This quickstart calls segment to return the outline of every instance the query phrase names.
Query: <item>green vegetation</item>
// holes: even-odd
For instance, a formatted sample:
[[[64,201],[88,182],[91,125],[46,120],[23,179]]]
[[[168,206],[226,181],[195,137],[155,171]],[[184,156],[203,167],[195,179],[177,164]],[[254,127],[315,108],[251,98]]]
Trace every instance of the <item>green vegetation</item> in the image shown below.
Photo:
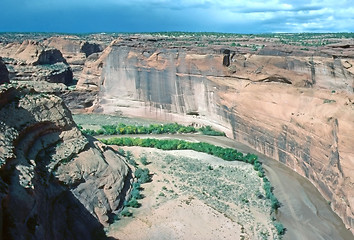
[[[141,126],[127,125],[123,123],[119,123],[118,125],[103,125],[101,129],[96,130],[88,129],[83,129],[81,125],[78,125],[78,128],[85,134],[94,136],[99,135],[114,135],[137,134],[164,134],[168,133],[172,134],[191,133],[195,133],[198,131],[206,135],[221,136],[225,136],[225,133],[214,130],[211,126],[202,127],[198,129],[192,126],[186,126],[175,123],[163,124],[151,124],[148,126],[139,125]]]
[[[286,229],[280,222],[276,222],[275,220],[274,225],[277,231],[278,235],[284,235],[286,230]]]
[[[225,133],[218,131],[217,131],[211,128],[213,127],[210,126],[204,126],[206,127],[202,127],[197,130],[199,131],[203,134],[205,135],[216,136],[225,136]]]
[[[234,149],[230,148],[224,148],[207,143],[203,142],[188,142],[188,141],[173,139],[175,140],[162,140],[150,138],[146,138],[144,139],[140,138],[122,137],[117,138],[103,139],[99,140],[104,143],[109,145],[128,146],[132,146],[149,147],[156,148],[164,150],[192,150],[200,152],[204,152],[221,158],[228,161],[241,161],[249,163],[254,164],[256,163],[257,169],[261,169],[261,163],[257,161],[258,157],[253,154],[244,154]]]
[[[145,156],[141,156],[140,158],[140,162],[144,165],[148,165],[150,163],[147,161],[147,157]]]
[[[178,133],[194,133],[198,131],[192,126],[184,126],[176,123],[168,124],[151,124],[148,126],[143,126],[127,125],[123,123],[119,123],[118,125],[102,125],[102,129],[96,130],[87,129],[83,130],[82,129],[83,133],[90,135],[113,135],[136,134],[160,134],[169,133],[173,134]]]
[[[129,151],[127,151],[125,155],[124,155],[129,164],[135,167],[137,167],[138,164],[136,162],[131,152]]]
[[[149,171],[149,169],[145,168],[144,169],[140,168],[137,168],[134,173],[135,176],[138,180],[138,184],[139,182],[141,184],[146,183],[151,181],[151,177]]]
[[[125,208],[121,211],[121,215],[125,217],[129,217],[133,215],[131,211],[128,210],[130,209]]]
[[[147,138],[145,139],[137,138],[124,137],[120,138],[101,139],[100,141],[108,145],[129,146],[135,146],[156,148],[164,150],[193,150],[198,152],[202,152],[216,156],[224,160],[229,161],[242,161],[253,165],[255,170],[258,172],[258,176],[263,179],[263,187],[266,193],[266,198],[271,201],[271,206],[273,210],[277,210],[281,205],[277,198],[275,196],[273,192],[273,188],[268,180],[265,176],[264,170],[262,166],[261,162],[258,161],[258,155],[248,153],[246,154],[239,152],[235,149],[229,148],[225,148],[207,143],[203,142],[198,142],[198,143],[181,140],[163,140]],[[135,172],[135,176],[139,179],[138,182],[143,183],[151,180],[149,174],[148,169],[144,169],[138,168]]]
[[[142,205],[137,201],[144,198],[144,195],[140,193],[142,192],[140,191],[144,189],[140,185],[151,181],[151,176],[149,170],[150,169],[145,168],[143,169],[138,167],[138,165],[134,158],[134,157],[130,151],[126,151],[126,152],[122,149],[118,149],[118,153],[126,158],[129,164],[135,167],[136,169],[134,173],[136,180],[137,181],[132,184],[132,189],[128,200],[124,201],[124,207],[120,214],[123,216],[128,217],[133,215],[133,213],[126,208],[132,207],[130,208],[138,208]],[[146,156],[143,156],[139,159],[143,162],[141,163],[146,163],[145,166],[148,162]]]
[[[337,101],[330,99],[324,99],[323,103],[334,103]]]
[[[139,203],[138,203],[137,199],[136,199],[132,197],[131,199],[130,197],[130,200],[125,202],[124,205],[125,206],[134,208],[138,208],[142,205]]]

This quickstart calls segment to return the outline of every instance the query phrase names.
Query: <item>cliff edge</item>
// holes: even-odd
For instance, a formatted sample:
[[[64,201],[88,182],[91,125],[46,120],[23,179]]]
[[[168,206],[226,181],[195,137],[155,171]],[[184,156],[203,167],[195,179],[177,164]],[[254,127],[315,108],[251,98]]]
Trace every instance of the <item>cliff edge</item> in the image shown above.
[[[109,148],[92,139],[88,139],[83,136],[72,119],[70,112],[59,97],[49,94],[36,92],[32,88],[18,87],[11,84],[1,87],[0,92],[0,200],[1,204],[0,213],[0,236],[4,239],[105,239],[103,227],[107,225],[125,199],[125,188],[129,188],[130,184],[127,180],[129,169],[122,158]]]

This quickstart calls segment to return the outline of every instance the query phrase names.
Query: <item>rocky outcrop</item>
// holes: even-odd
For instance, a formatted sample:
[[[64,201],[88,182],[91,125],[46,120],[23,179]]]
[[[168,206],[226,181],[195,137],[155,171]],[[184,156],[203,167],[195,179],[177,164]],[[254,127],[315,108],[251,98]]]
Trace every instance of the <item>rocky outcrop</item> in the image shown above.
[[[52,37],[43,41],[43,45],[56,48],[60,50],[70,66],[73,71],[74,78],[78,80],[86,60],[91,54],[97,53],[102,51],[103,49],[102,45],[98,43],[85,41],[77,37],[71,36],[61,36],[59,37]]]
[[[61,53],[58,49],[52,48],[48,48],[42,45],[38,42],[31,40],[26,40],[21,43],[11,43],[7,45],[2,49],[2,53],[4,57],[10,57],[18,60],[28,65],[52,64],[60,62],[66,63],[66,62]]]
[[[354,60],[351,47],[346,48],[341,57],[335,57],[329,50],[334,51],[331,47],[318,48],[314,50],[290,50],[283,46],[263,48],[257,52],[242,52],[237,50],[214,49],[201,51],[197,49],[177,48],[168,48],[162,49],[145,45],[140,47],[138,43],[119,40],[113,42],[103,53],[92,58],[86,63],[77,88],[97,91],[97,104],[90,106],[91,110],[104,113],[156,118],[165,120],[205,124],[209,124],[226,132],[228,136],[246,144],[271,157],[280,161],[309,179],[329,202],[336,213],[341,217],[348,228],[354,229],[354,188],[353,137],[354,115],[353,92],[354,80],[353,69]]]
[[[68,84],[72,83],[73,77],[72,71],[60,51],[57,49],[44,46],[38,42],[30,40],[26,40],[21,43],[10,43],[0,49],[0,54],[4,56],[4,61],[9,71],[9,79],[15,81],[43,81]]]
[[[0,84],[7,83],[9,83],[9,79],[8,75],[9,75],[7,68],[1,57],[0,58]]]
[[[65,106],[60,98],[44,93],[39,93],[30,88],[23,87],[15,88],[9,85],[1,88],[0,95],[0,191],[0,235],[2,239],[97,239],[106,238],[102,227],[107,225],[121,205],[125,198],[125,192],[131,186],[127,177],[129,170],[123,159],[112,150],[93,139],[88,139],[82,135],[71,118],[70,112]]]

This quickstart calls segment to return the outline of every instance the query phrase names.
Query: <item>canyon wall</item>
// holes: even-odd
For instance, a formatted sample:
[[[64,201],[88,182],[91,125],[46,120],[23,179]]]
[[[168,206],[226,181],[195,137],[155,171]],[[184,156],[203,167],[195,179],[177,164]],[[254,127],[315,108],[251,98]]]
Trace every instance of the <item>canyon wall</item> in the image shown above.
[[[55,48],[43,45],[39,42],[31,40],[25,40],[21,43],[17,42],[13,42],[0,47],[0,56],[2,56],[9,72],[9,81],[44,81],[54,83],[62,83],[68,85],[72,83],[73,79],[73,75],[72,70],[59,50]]]
[[[88,139],[82,135],[73,120],[70,112],[59,97],[43,92],[36,92],[32,87],[19,87],[15,84],[0,85],[0,206],[0,239],[106,239],[103,227],[108,225],[123,203],[130,186],[129,176],[130,172],[125,160],[118,155],[111,149],[94,139]]]
[[[288,49],[285,47],[267,46],[255,52],[244,52],[240,49],[216,47],[209,49],[160,47],[139,44],[133,41],[127,42],[118,38],[100,54],[93,54],[87,60],[77,86],[78,91],[95,93],[96,97],[85,110],[111,114],[156,118],[161,120],[210,125],[225,132],[229,136],[285,164],[311,181],[328,201],[335,212],[341,217],[348,228],[354,229],[354,112],[353,94],[354,80],[354,44],[338,45],[331,45],[313,50]]]

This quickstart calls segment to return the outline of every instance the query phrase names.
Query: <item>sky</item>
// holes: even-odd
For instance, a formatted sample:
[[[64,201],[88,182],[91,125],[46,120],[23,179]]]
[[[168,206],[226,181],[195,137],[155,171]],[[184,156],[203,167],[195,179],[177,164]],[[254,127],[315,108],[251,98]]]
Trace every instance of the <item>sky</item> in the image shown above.
[[[307,32],[354,32],[354,6],[352,0],[247,0],[121,0],[1,0],[0,32],[45,32],[78,33],[107,32],[153,32],[172,31],[205,32],[250,33]]]

